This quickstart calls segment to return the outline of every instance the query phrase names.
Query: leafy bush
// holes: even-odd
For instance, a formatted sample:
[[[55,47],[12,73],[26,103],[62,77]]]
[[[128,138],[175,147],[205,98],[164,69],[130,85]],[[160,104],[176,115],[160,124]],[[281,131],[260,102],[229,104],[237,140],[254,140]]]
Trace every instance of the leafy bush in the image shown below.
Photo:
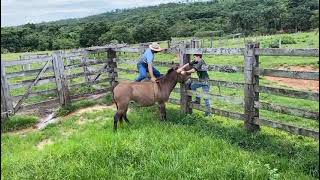
[[[23,129],[26,128],[31,127],[37,123],[38,121],[38,117],[32,116],[20,115],[16,115],[11,117],[1,125],[1,132],[6,132]]]
[[[293,37],[289,36],[282,36],[281,39],[281,44],[296,44],[297,43]],[[278,41],[280,40],[278,39],[277,39]]]

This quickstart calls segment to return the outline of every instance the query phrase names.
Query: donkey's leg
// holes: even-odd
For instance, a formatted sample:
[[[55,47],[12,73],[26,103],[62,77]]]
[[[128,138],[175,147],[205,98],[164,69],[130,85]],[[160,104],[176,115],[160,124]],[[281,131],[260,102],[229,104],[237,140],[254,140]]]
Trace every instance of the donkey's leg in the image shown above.
[[[126,122],[126,123],[131,124],[128,119],[127,117],[127,113],[125,113],[123,117]]]
[[[118,112],[117,112],[114,117],[114,132],[118,131],[117,130],[117,125],[119,120],[119,116]]]
[[[159,103],[160,112],[161,120],[166,120],[166,112],[165,103]]]

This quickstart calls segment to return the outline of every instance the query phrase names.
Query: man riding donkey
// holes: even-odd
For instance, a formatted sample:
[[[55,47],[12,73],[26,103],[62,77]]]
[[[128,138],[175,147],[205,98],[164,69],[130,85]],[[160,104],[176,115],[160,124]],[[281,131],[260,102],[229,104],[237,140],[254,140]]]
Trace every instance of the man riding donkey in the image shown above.
[[[153,63],[155,53],[157,53],[163,50],[158,43],[153,43],[149,45],[149,47],[144,53],[141,57],[138,63],[137,62],[137,67],[139,72],[139,76],[134,80],[137,82],[139,82],[147,78],[148,78],[147,73],[148,72],[151,78],[151,81],[155,82],[157,78],[158,78],[162,75],[161,74],[157,69],[153,67],[152,63]]]
[[[200,54],[194,54],[194,58],[196,58],[191,62],[184,65],[177,70],[178,73],[185,74],[197,72],[198,78],[199,78],[199,82],[193,82],[191,85],[191,90],[196,91],[196,89],[201,88],[203,89],[203,92],[208,93],[209,93],[210,89],[209,82],[208,84],[209,79],[208,70],[205,62],[202,58],[202,54],[198,53]],[[211,116],[211,112],[210,101],[209,99],[205,99],[206,110],[205,115],[206,116]],[[197,96],[195,101],[192,102],[195,104],[200,104],[201,97]],[[188,66],[190,70],[185,70]]]

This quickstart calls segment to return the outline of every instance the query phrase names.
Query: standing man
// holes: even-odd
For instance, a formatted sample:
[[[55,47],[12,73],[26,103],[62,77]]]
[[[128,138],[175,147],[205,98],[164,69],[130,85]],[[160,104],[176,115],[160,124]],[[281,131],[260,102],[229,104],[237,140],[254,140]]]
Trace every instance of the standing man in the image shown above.
[[[152,43],[149,47],[144,53],[141,57],[137,65],[138,70],[139,72],[139,76],[134,80],[137,82],[139,82],[146,78],[147,78],[147,72],[148,72],[151,78],[151,81],[156,81],[156,78],[158,78],[162,75],[161,74],[157,69],[153,67],[152,63],[153,63],[155,53],[157,53],[163,50],[158,43]]]
[[[191,85],[191,90],[196,91],[196,89],[201,88],[203,89],[203,92],[208,93],[209,93],[210,87],[208,82],[209,80],[208,69],[205,62],[202,58],[202,54],[194,54],[194,58],[196,58],[191,62],[184,65],[176,71],[179,73],[183,74],[188,73],[192,73],[197,72],[198,78],[199,78],[199,82],[193,82]],[[211,114],[210,100],[209,99],[205,99],[205,103],[207,111],[205,112],[205,116],[210,116]],[[192,102],[199,105],[200,103],[201,98],[197,96],[195,101]],[[189,65],[191,69],[187,71],[184,70],[184,68],[188,67]]]

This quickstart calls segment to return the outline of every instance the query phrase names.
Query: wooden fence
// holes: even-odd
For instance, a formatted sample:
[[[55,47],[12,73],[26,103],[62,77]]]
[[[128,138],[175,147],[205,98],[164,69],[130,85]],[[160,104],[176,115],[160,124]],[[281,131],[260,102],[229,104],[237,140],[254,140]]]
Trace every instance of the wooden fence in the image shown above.
[[[181,65],[190,62],[190,55],[197,53],[216,55],[228,55],[233,56],[244,55],[244,66],[236,66],[208,65],[208,70],[211,71],[234,73],[234,72],[243,73],[245,82],[241,83],[218,80],[210,80],[209,85],[229,88],[240,89],[244,89],[244,98],[212,94],[200,93],[192,91],[184,84],[180,84],[180,88],[173,91],[180,93],[180,99],[169,98],[169,102],[175,104],[180,105],[182,113],[192,113],[193,109],[205,111],[205,107],[191,102],[192,96],[200,96],[204,98],[216,99],[243,106],[243,113],[233,112],[212,107],[211,110],[214,114],[244,121],[245,128],[250,131],[255,131],[259,130],[261,125],[284,130],[295,134],[317,138],[319,138],[319,132],[314,130],[299,127],[279,121],[273,121],[260,116],[259,109],[261,109],[319,121],[319,112],[315,112],[305,109],[288,107],[261,101],[259,99],[259,94],[264,93],[287,97],[302,99],[307,99],[313,101],[319,101],[319,93],[293,90],[259,85],[259,77],[264,76],[283,77],[287,78],[313,80],[319,80],[319,72],[288,71],[284,70],[266,69],[259,67],[259,56],[290,56],[319,57],[319,49],[274,49],[270,48],[264,49],[259,48],[259,44],[249,43],[243,48],[199,48],[199,41],[181,43],[181,45],[166,49],[163,53],[170,53],[179,54],[180,62],[155,62],[156,65],[168,67],[177,64]],[[118,63],[134,64],[138,61],[119,59],[116,54],[121,52],[132,53],[142,53],[147,44],[141,44],[140,47],[131,47],[127,45],[112,45],[88,48],[69,53],[54,52],[52,56],[44,56],[27,60],[11,61],[5,61],[1,60],[1,95],[1,106],[1,116],[5,117],[22,109],[34,108],[44,104],[53,103],[59,103],[62,105],[66,105],[74,99],[87,96],[93,93],[75,94],[70,96],[70,91],[83,86],[92,86],[96,84],[108,82],[108,86],[92,90],[96,94],[106,92],[110,92],[120,79],[117,72],[123,72],[136,73],[137,69],[119,68]],[[51,93],[57,94],[56,98],[34,104],[22,105],[23,101],[30,96],[45,95]],[[7,72],[7,67],[34,63],[42,63],[42,67],[25,71],[11,72]],[[49,90],[32,92],[32,86],[55,82],[55,87]],[[11,78],[23,77],[29,75],[37,75],[35,78],[15,84],[8,82]],[[12,95],[10,91],[27,86],[27,91],[22,95]],[[85,82],[76,84],[72,84],[70,80],[84,76]],[[97,59],[91,57],[102,53],[107,55],[104,59]],[[66,73],[80,67],[82,72],[70,73]],[[52,75],[43,77],[43,73],[52,72]],[[192,78],[191,82],[197,82],[197,79]],[[96,65],[100,65],[100,67],[91,68]],[[105,75],[105,79],[98,79]]]

